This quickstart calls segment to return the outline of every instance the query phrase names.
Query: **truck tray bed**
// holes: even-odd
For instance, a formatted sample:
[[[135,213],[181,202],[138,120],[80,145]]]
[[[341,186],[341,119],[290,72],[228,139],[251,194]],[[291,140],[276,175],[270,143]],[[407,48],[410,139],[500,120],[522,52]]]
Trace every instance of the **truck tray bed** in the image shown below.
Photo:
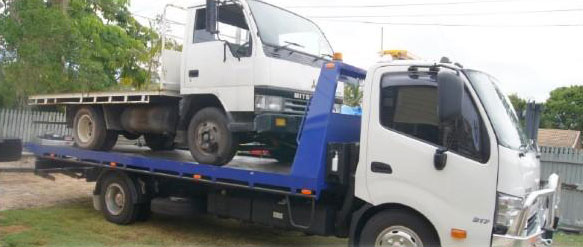
[[[189,180],[196,182],[251,189],[275,193],[311,197],[315,194],[307,195],[300,192],[307,189],[315,192],[316,186],[314,179],[294,176],[290,174],[291,165],[276,162],[275,160],[249,157],[237,157],[230,164],[220,167],[195,163],[188,152],[179,150],[166,152],[151,152],[147,149],[129,146],[121,146],[110,152],[99,152],[63,146],[49,146],[29,143],[24,146],[37,157],[43,159],[47,159],[84,166],[107,167],[113,169],[119,169]]]

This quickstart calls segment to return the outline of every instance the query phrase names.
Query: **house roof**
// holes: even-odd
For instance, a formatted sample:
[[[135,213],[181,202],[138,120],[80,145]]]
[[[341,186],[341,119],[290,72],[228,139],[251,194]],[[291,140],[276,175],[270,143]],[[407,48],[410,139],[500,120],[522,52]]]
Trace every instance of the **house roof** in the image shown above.
[[[538,129],[538,142],[539,146],[562,147],[576,148],[581,140],[581,132],[579,131],[570,130],[548,129]]]

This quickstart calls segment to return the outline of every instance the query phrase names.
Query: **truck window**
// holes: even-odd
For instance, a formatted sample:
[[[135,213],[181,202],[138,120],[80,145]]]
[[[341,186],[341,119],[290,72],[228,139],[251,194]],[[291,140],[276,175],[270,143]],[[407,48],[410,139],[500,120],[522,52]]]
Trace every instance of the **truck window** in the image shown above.
[[[236,52],[240,56],[251,56],[251,41],[249,28],[242,10],[238,5],[231,4],[229,5],[223,5],[219,7],[219,21],[218,26],[219,34],[216,36],[206,31],[206,8],[198,9],[195,15],[195,28],[194,32],[193,43],[200,43],[219,40],[219,39],[229,43],[232,52]]]
[[[431,144],[448,148],[450,151],[481,162],[486,162],[489,157],[489,141],[483,123],[469,92],[466,88],[463,98],[462,107],[462,119],[454,123],[440,123],[438,116],[438,96],[437,83],[434,76],[421,76],[412,78],[408,76],[398,75],[384,77],[381,85],[380,120],[382,125],[387,128]]]

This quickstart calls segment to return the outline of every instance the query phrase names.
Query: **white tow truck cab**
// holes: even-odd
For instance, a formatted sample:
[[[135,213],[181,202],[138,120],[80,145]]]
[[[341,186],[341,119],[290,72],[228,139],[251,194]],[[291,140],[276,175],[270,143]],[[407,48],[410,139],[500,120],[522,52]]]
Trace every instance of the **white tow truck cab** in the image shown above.
[[[334,51],[318,26],[309,20],[286,10],[258,0],[237,0],[223,1],[209,0],[184,9],[188,13],[185,28],[182,51],[163,50],[161,57],[160,89],[155,91],[101,92],[32,96],[29,104],[42,106],[67,105],[68,125],[73,126],[76,144],[80,147],[95,150],[109,150],[116,142],[119,134],[133,140],[144,135],[148,146],[155,150],[170,150],[176,147],[189,148],[194,158],[201,163],[223,165],[229,162],[238,151],[261,150],[282,161],[291,161],[297,146],[296,137],[323,63],[330,61]],[[170,13],[166,8],[164,12],[164,22]],[[238,145],[251,143],[259,145]],[[171,4],[167,8],[177,8]]]
[[[370,69],[365,84],[360,162],[356,174],[356,196],[369,203],[371,207],[391,208],[397,205],[403,205],[420,213],[431,223],[438,234],[442,246],[485,246],[489,243],[493,246],[529,246],[550,245],[549,234],[542,236],[545,231],[553,231],[556,227],[556,208],[558,201],[558,176],[553,175],[545,181],[540,181],[540,163],[536,148],[526,139],[510,102],[497,86],[498,82],[494,77],[479,71],[464,69],[450,63],[433,63],[413,61],[381,62]],[[414,231],[395,227],[402,235],[418,237]]]

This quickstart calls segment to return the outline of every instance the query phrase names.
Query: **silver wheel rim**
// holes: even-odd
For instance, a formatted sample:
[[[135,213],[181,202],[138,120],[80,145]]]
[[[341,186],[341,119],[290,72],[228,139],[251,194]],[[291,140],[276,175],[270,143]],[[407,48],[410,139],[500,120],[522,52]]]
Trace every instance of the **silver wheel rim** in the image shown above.
[[[91,141],[93,137],[93,128],[94,126],[93,121],[89,115],[82,115],[79,119],[77,125],[77,135],[79,139],[79,141],[83,143],[87,143]]]
[[[402,226],[391,226],[380,233],[377,238],[375,242],[375,247],[384,246],[395,246],[418,247],[423,247],[423,243],[421,241],[420,237],[412,230],[406,227]]]
[[[218,153],[219,147],[219,141],[221,137],[221,133],[217,124],[211,121],[207,121],[200,123],[197,127],[195,135],[196,145],[199,151],[206,155],[213,155]]]
[[[113,184],[108,185],[105,195],[105,201],[106,207],[109,213],[116,216],[121,214],[125,206],[126,201],[126,197],[121,185],[120,185],[116,183],[111,183]]]

